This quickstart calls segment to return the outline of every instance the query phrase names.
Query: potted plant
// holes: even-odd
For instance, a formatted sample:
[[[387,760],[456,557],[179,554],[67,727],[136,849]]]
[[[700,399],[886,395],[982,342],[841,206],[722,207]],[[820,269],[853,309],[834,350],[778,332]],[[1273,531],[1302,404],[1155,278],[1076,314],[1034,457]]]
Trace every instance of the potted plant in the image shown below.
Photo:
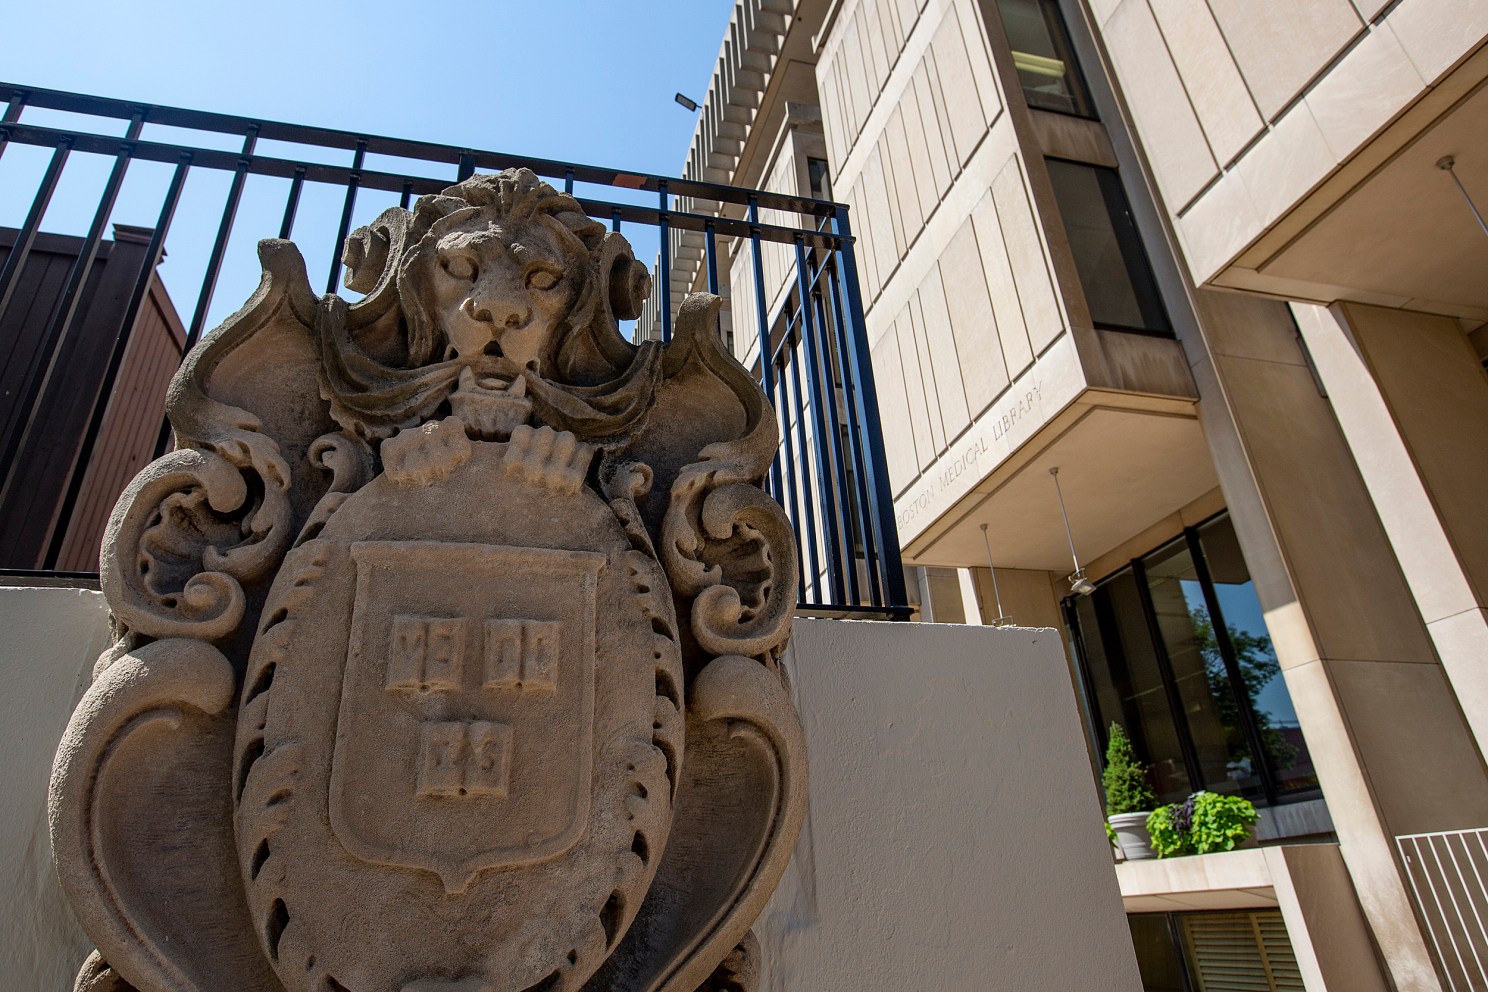
[[[1168,805],[1157,809],[1148,817],[1146,825],[1151,839],[1151,846],[1160,858],[1231,851],[1246,843],[1259,816],[1252,803],[1239,796],[1200,791],[1192,794],[1182,803]]]
[[[1121,850],[1128,861],[1154,857],[1149,841],[1146,822],[1157,801],[1148,779],[1146,766],[1137,761],[1131,742],[1121,725],[1113,722],[1110,727],[1106,756],[1106,765],[1102,778],[1106,801],[1107,821],[1119,840]]]

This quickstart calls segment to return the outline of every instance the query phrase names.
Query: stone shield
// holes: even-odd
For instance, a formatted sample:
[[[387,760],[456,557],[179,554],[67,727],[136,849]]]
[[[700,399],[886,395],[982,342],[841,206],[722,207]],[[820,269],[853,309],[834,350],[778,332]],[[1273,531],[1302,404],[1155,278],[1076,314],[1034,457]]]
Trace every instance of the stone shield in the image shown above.
[[[495,992],[578,986],[603,961],[636,913],[666,841],[680,742],[680,658],[667,583],[653,557],[633,544],[605,502],[541,459],[513,457],[511,443],[452,442],[429,431],[420,475],[388,471],[341,504],[319,535],[292,551],[269,593],[249,663],[238,732],[237,839],[250,906],[270,961],[290,992],[344,988],[368,992],[470,985]],[[474,920],[480,941],[430,940],[430,933],[469,931]]]

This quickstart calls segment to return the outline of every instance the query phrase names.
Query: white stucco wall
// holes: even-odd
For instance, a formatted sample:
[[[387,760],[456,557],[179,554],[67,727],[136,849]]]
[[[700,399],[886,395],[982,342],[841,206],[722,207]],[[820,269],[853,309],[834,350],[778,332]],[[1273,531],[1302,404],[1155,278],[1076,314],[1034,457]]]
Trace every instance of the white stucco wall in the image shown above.
[[[764,989],[773,992],[884,992],[989,989],[1049,992],[1084,989],[1136,992],[1141,986],[1061,645],[1055,630],[798,620],[787,660],[809,747],[812,784],[807,821],[791,868],[755,930],[763,946]]]
[[[46,819],[46,796],[53,753],[77,699],[90,681],[93,664],[107,643],[107,609],[99,592],[72,588],[0,588],[0,685],[0,720],[5,748],[0,763],[0,988],[20,992],[68,992],[78,967],[91,948],[60,893],[51,861]]]
[[[813,795],[795,861],[756,929],[764,951],[764,989],[774,992],[901,992],[912,989],[1006,988],[1034,992],[1088,988],[1135,992],[1140,986],[1061,648],[1055,631],[801,619],[787,661],[810,748]],[[84,590],[0,587],[0,672],[8,689],[0,698],[0,721],[7,744],[0,777],[0,989],[65,992],[89,946],[58,891],[49,855],[44,804],[52,751],[106,641],[106,609],[99,593]]]

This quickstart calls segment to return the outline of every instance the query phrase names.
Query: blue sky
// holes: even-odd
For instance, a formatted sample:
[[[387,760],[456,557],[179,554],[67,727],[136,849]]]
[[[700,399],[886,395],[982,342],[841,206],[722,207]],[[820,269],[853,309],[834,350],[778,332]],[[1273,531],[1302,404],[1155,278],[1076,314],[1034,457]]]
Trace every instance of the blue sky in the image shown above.
[[[7,50],[1,75],[8,82],[670,175],[679,174],[697,117],[672,101],[678,90],[699,100],[706,90],[732,7],[732,0],[667,0],[639,5],[578,0],[396,3],[389,0],[269,0],[244,5],[198,0],[56,0],[15,5],[6,15]],[[229,177],[198,170],[189,181],[169,239],[162,273],[184,320],[189,321]],[[277,233],[288,182],[250,179],[207,327],[240,306],[258,280],[252,245]],[[42,229],[78,234],[86,229],[111,161],[74,154]],[[312,287],[324,288],[340,210],[340,193],[307,186],[294,234],[306,254]],[[12,145],[0,160],[0,226],[19,226],[46,161],[45,150]],[[170,176],[169,166],[137,162],[131,168],[113,221],[151,226]],[[397,200],[370,192],[359,197],[355,220],[361,224]],[[644,261],[654,259],[657,241],[647,231],[627,230]],[[63,116],[32,111],[22,120],[55,125]],[[236,147],[236,141],[217,136],[211,147]]]

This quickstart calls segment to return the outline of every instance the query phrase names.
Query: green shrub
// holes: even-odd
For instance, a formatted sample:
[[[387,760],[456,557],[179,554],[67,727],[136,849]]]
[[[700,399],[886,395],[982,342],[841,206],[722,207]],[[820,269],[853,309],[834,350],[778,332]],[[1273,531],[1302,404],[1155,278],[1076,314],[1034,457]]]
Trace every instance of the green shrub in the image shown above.
[[[1106,765],[1102,778],[1106,801],[1106,816],[1150,810],[1156,803],[1155,795],[1148,781],[1146,766],[1137,761],[1130,740],[1121,725],[1113,722],[1110,727],[1106,756]]]
[[[1146,822],[1153,849],[1159,858],[1230,851],[1246,840],[1259,816],[1252,803],[1239,796],[1200,791],[1189,796],[1183,803],[1167,805],[1154,811]]]

